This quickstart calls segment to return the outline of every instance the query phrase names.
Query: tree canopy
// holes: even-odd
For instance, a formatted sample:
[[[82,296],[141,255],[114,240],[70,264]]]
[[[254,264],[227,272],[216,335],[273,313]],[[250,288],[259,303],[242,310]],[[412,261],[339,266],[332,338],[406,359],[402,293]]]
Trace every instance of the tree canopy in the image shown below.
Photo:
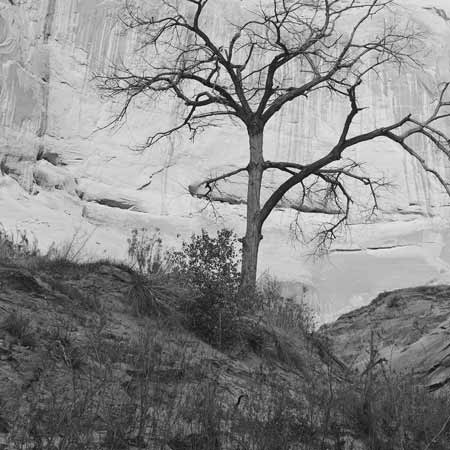
[[[419,148],[414,148],[409,137],[420,135],[432,144],[435,151],[446,158],[450,157],[450,141],[442,124],[450,118],[449,83],[439,85],[434,106],[428,117],[417,117],[409,113],[382,126],[367,125],[364,131],[353,125],[365,107],[360,102],[360,89],[370,76],[375,76],[392,65],[402,77],[413,67],[420,67],[422,55],[420,47],[425,37],[417,28],[395,16],[394,0],[271,0],[249,3],[245,17],[237,23],[230,23],[223,19],[223,33],[216,33],[210,19],[214,8],[220,8],[220,0],[156,0],[151,2],[127,2],[122,19],[124,27],[138,36],[139,48],[135,51],[142,56],[138,69],[124,64],[115,66],[110,73],[99,76],[101,90],[107,96],[120,98],[123,106],[109,125],[121,123],[136,98],[144,95],[155,101],[164,96],[175,99],[184,106],[184,112],[175,126],[150,135],[142,147],[146,148],[185,128],[194,137],[198,132],[227,120],[247,129],[249,165],[203,180],[204,190],[197,195],[209,200],[220,181],[244,172],[248,174],[247,211],[247,228],[243,243],[243,285],[255,285],[259,243],[262,238],[262,227],[269,215],[293,187],[300,188],[299,210],[307,197],[319,189],[324,192],[324,200],[334,205],[336,220],[324,227],[319,234],[319,242],[324,243],[335,236],[336,231],[348,218],[354,199],[350,187],[356,182],[369,189],[373,202],[373,209],[377,209],[377,189],[386,183],[361,172],[359,162],[346,158],[346,151],[366,142],[381,138],[391,141],[417,161],[424,171],[440,183],[450,196],[450,188],[443,171],[430,165]],[[337,141],[315,159],[306,163],[295,161],[269,161],[264,158],[264,132],[269,121],[292,101],[308,101],[312,94],[320,90],[328,92],[331,99],[344,99],[349,107],[337,133]],[[262,204],[261,191],[263,176],[268,169],[283,172],[284,178]],[[309,121],[310,117],[302,117],[301,121]]]

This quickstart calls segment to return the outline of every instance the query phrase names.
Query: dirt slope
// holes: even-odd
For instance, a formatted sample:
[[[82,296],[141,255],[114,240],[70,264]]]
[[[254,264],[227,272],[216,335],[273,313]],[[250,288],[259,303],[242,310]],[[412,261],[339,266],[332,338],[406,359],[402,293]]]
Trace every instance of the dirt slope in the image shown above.
[[[0,448],[5,448],[76,449],[132,449],[136,448],[181,449],[244,448],[262,449],[273,440],[274,445],[315,445],[345,441],[351,438],[343,423],[339,433],[321,432],[328,387],[323,381],[329,372],[334,377],[342,376],[342,370],[318,344],[300,334],[286,333],[260,321],[249,319],[239,332],[244,336],[242,345],[225,352],[215,349],[184,329],[175,313],[156,311],[152,314],[138,313],[152,287],[127,269],[104,263],[80,265],[39,260],[37,264],[0,263]]]

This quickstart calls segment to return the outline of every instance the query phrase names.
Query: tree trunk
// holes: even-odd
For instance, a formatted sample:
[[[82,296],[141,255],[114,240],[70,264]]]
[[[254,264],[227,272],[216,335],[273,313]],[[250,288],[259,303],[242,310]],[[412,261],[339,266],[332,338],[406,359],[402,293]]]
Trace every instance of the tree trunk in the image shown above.
[[[263,131],[259,130],[255,132],[249,130],[250,161],[248,167],[248,185],[247,202],[246,233],[243,242],[242,258],[241,279],[241,291],[246,293],[254,291],[256,287],[257,267],[259,245],[262,238],[260,216],[261,205],[260,201],[262,178],[264,170],[263,145]]]

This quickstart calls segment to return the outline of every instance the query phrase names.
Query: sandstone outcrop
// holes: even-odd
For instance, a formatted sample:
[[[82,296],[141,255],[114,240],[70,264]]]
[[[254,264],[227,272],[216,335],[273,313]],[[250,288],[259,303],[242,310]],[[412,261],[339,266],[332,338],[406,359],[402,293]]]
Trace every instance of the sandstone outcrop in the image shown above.
[[[377,354],[377,360],[384,360],[386,369],[402,374],[413,373],[428,389],[435,390],[447,386],[450,381],[450,352],[448,339],[450,331],[450,287],[445,285],[411,288],[381,293],[368,305],[340,317],[333,323],[322,327],[323,332],[328,336],[336,355],[346,363],[362,372],[367,366],[372,341]]]

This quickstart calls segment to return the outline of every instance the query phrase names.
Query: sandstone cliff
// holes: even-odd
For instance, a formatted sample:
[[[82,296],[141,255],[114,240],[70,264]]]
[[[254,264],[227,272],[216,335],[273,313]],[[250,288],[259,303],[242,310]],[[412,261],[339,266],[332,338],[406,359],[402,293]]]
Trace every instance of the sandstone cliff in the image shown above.
[[[227,197],[232,204],[220,203],[215,211],[203,210],[204,204],[190,195],[188,187],[206,175],[244,163],[246,139],[242,130],[229,127],[201,136],[192,144],[179,136],[142,155],[129,149],[142,142],[150,131],[173,120],[178,110],[174,104],[155,105],[139,104],[122,129],[97,131],[115,111],[115,105],[101,100],[91,80],[93,72],[102,72],[113,62],[132,56],[135,40],[132,35],[124,36],[118,24],[119,1],[67,0],[0,0],[0,221],[5,227],[26,229],[39,235],[40,245],[47,247],[54,241],[66,241],[76,232],[89,237],[90,252],[95,256],[107,252],[123,258],[126,237],[134,227],[162,228],[169,244],[174,244],[178,233],[184,236],[201,227],[212,229],[226,225],[242,231],[244,209],[241,204],[243,184],[238,180]],[[397,186],[381,200],[384,213],[369,228],[359,225],[357,217],[328,260],[315,261],[305,257],[310,251],[292,244],[288,229],[295,214],[286,207],[275,213],[265,228],[260,269],[269,269],[286,280],[308,286],[318,301],[321,312],[326,316],[355,304],[366,301],[380,289],[388,289],[445,278],[449,272],[447,249],[447,199],[436,185],[424,176],[415,163],[396,149],[380,142],[358,150],[358,157],[370,164],[374,173],[383,174]],[[379,124],[410,111],[420,114],[427,110],[437,83],[448,77],[450,28],[448,3],[444,0],[404,1],[398,14],[419,24],[427,35],[428,50],[423,69],[398,78],[396,73],[383,73],[367,85],[362,101],[369,109],[363,121]],[[317,94],[309,103],[295,102],[274,121],[266,139],[267,158],[283,157],[297,162],[308,161],[332,143],[343,114],[343,105],[331,103]],[[250,2],[230,0],[221,3],[220,15],[212,14],[211,24],[219,34],[226,32],[222,17],[239,17]],[[370,281],[359,270],[364,265],[378,275]],[[435,164],[449,164],[435,159],[419,141],[425,155]],[[301,218],[307,226],[317,220],[313,214]],[[268,190],[273,180],[267,179]]]

